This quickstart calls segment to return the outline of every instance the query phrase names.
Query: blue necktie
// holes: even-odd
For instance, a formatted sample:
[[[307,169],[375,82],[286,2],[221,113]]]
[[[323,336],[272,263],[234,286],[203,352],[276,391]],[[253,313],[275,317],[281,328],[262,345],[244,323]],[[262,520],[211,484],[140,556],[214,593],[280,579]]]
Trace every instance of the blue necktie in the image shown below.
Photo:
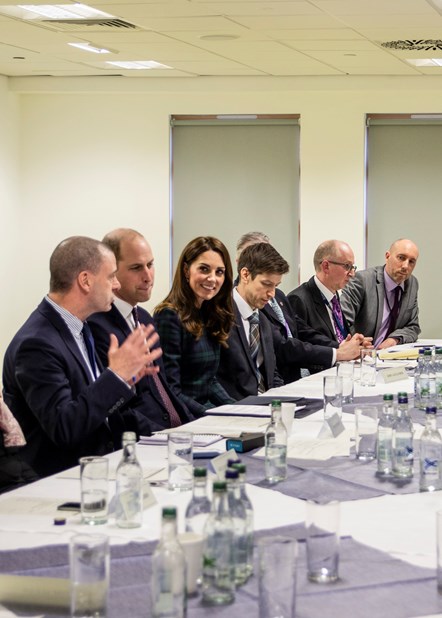
[[[274,297],[270,299],[269,304],[271,308],[274,312],[280,323],[285,327],[287,334],[287,338],[292,338],[292,334],[286,320],[284,316],[284,314],[280,306],[275,297]]]

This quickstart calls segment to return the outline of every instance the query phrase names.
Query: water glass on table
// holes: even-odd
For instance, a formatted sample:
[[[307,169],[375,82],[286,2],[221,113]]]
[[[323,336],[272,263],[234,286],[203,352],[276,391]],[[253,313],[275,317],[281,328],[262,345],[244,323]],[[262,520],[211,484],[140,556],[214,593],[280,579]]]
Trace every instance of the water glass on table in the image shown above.
[[[335,375],[328,375],[323,377],[324,418],[326,421],[336,414],[340,417],[342,417],[342,400],[343,378]]]
[[[182,491],[193,489],[193,434],[189,432],[176,431],[168,434],[168,489]]]
[[[376,386],[376,377],[377,351],[374,349],[365,349],[360,351],[360,385],[372,387]]]
[[[375,405],[362,405],[355,408],[355,450],[357,459],[364,461],[371,461],[376,458],[377,444],[378,409]]]
[[[436,526],[437,548],[437,587],[438,591],[442,596],[442,510],[436,511]]]
[[[348,404],[353,402],[354,386],[354,362],[352,361],[337,362],[337,376],[342,378],[343,382],[342,399],[342,404]]]
[[[275,537],[263,537],[258,543],[258,564],[259,600],[259,618],[295,618],[296,587],[296,573],[297,543],[295,539],[288,537],[277,536]]]
[[[108,519],[108,476],[109,462],[107,458],[103,457],[84,457],[79,460],[80,466],[81,498],[81,504],[82,522],[89,525],[98,525],[106,523]]]
[[[69,551],[70,565],[71,618],[105,618],[107,614],[107,601],[109,582],[109,538],[102,534],[79,534],[71,538]]]
[[[194,532],[183,532],[178,535],[178,540],[184,553],[186,564],[186,593],[188,597],[197,593],[197,589],[202,580],[203,555],[204,537],[202,534],[198,534]]]
[[[328,502],[323,504],[307,500],[306,507],[306,534],[307,570],[307,576],[310,581],[317,583],[334,583],[338,578],[339,554],[339,539],[340,505],[337,501]]]
[[[281,402],[281,409],[282,421],[286,428],[288,438],[291,434],[295,413],[295,407],[296,407],[295,403],[285,402]]]

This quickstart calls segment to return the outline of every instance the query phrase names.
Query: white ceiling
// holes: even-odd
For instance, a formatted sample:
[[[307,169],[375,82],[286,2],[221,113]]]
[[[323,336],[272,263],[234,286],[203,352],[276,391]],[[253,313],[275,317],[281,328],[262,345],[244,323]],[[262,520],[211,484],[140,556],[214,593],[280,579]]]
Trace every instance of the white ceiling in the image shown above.
[[[442,58],[442,0],[158,0],[154,1],[128,0],[92,0],[86,4],[134,25],[135,29],[77,25],[69,31],[67,26],[34,20],[30,22],[1,14],[5,6],[18,5],[20,1],[0,0],[0,74],[8,76],[34,76],[38,75],[73,76],[122,75],[129,77],[257,76],[264,75],[288,76],[377,75],[442,75],[442,66],[426,67],[408,64],[409,59]],[[105,63],[109,61],[152,60],[173,67],[165,70],[122,70]],[[437,48],[433,50],[398,49],[381,47],[381,42],[400,41],[407,47],[414,41],[430,41],[423,46]],[[111,48],[114,54],[95,54],[68,46],[71,42],[88,42],[94,46]],[[30,4],[75,4],[65,0],[24,0]]]

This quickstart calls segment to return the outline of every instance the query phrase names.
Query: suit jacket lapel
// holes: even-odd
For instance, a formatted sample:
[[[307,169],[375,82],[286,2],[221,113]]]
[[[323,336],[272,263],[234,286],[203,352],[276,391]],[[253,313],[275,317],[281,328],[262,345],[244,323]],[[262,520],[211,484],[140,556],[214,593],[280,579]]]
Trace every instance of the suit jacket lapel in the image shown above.
[[[58,332],[66,347],[81,368],[88,384],[92,383],[93,381],[90,371],[85,361],[77,344],[62,317],[47,301],[43,300],[39,307],[39,309],[43,314],[51,323]],[[102,370],[102,366],[97,357],[97,360],[100,371]]]
[[[113,303],[110,311],[110,315],[113,320],[115,324],[123,333],[125,338],[131,334],[131,330],[126,320],[114,304]]]
[[[237,306],[234,302],[235,316],[235,327],[237,330],[240,342],[244,349],[245,357],[247,360],[254,373],[256,373],[256,367],[251,356],[250,351],[249,343],[246,336],[245,331],[243,324],[241,315]]]
[[[336,338],[336,333],[333,328],[328,311],[327,309],[320,291],[317,286],[313,278],[309,282],[311,287],[312,295],[318,314],[326,328],[329,333],[330,337],[335,340]]]
[[[382,269],[376,271],[376,286],[377,306],[372,308],[376,311],[376,324],[374,333],[376,338],[382,324],[383,313],[384,309],[384,305],[385,291],[384,283],[383,266]]]

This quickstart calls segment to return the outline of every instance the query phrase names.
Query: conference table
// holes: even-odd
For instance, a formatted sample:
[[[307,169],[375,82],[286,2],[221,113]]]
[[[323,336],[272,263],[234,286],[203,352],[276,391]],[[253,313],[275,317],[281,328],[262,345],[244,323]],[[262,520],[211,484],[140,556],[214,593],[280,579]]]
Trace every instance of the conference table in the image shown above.
[[[337,372],[334,368],[267,392],[265,397],[316,399],[316,411],[306,416],[296,412],[288,444],[288,480],[270,487],[264,479],[264,462],[261,448],[240,456],[247,465],[247,491],[254,507],[255,541],[264,536],[283,535],[298,539],[297,596],[296,618],[373,617],[406,618],[442,615],[442,595],[438,594],[436,580],[436,512],[442,509],[442,492],[418,493],[418,463],[415,459],[414,478],[410,483],[398,484],[376,478],[376,462],[359,462],[354,455],[354,406],[359,403],[374,402],[382,406],[382,394],[406,391],[412,400],[414,389],[412,362],[401,361],[408,372],[402,379],[385,383],[380,362],[376,387],[361,387],[355,374],[354,403],[343,407],[344,432],[338,437],[317,438],[323,425],[322,394],[323,376]],[[79,513],[66,514],[65,525],[54,525],[54,518],[60,516],[57,506],[66,501],[80,501],[79,467],[41,480],[0,496],[0,575],[0,599],[8,598],[6,574],[20,575],[22,606],[5,603],[0,616],[67,616],[67,609],[42,607],[26,603],[33,594],[26,586],[36,576],[41,577],[41,589],[50,601],[52,577],[68,582],[68,541],[77,533],[102,532],[109,536],[111,547],[111,579],[108,617],[129,616],[134,618],[151,616],[149,586],[151,574],[151,556],[160,535],[161,507],[168,505],[178,506],[178,531],[184,531],[184,513],[192,493],[167,490],[167,446],[138,444],[137,454],[154,499],[145,511],[142,528],[127,530],[118,528],[111,515],[107,524],[92,528],[83,524]],[[307,500],[340,500],[341,522],[340,578],[335,584],[324,585],[308,582],[306,576],[304,519]],[[252,618],[259,615],[257,576],[252,576],[248,582],[237,590],[235,602],[227,607],[204,608],[198,595],[188,600],[188,618],[208,616],[237,618],[246,612]],[[230,422],[234,417],[240,430],[255,430],[268,424],[266,405],[257,416],[248,416],[243,405],[236,416],[230,409],[225,415],[210,415],[212,423]],[[416,440],[420,437],[423,424],[423,413],[412,409]],[[114,479],[121,452],[110,453],[110,478]],[[202,433],[204,419],[184,426],[196,433]],[[225,439],[206,448],[225,451]],[[212,460],[202,458],[193,463],[211,468]],[[438,341],[424,340],[421,345],[442,344]]]

